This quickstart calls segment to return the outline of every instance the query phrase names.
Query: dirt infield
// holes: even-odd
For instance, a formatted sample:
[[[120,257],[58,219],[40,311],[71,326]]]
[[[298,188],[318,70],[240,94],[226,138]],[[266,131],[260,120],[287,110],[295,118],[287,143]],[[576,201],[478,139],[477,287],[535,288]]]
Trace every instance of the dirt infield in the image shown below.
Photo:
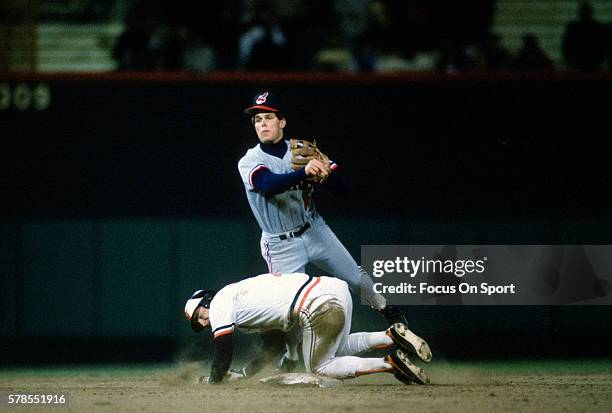
[[[0,391],[3,395],[0,411],[129,412],[326,412],[370,412],[374,411],[397,412],[530,412],[610,412],[612,408],[612,360],[470,363],[452,363],[436,362],[426,367],[433,384],[428,386],[404,386],[389,375],[379,375],[348,380],[340,387],[323,389],[305,386],[275,386],[260,384],[257,379],[274,373],[271,369],[252,379],[235,384],[213,386],[193,384],[197,377],[208,370],[197,365],[129,367],[95,367],[0,370]],[[68,406],[7,406],[6,393],[21,393],[36,394],[68,394]]]

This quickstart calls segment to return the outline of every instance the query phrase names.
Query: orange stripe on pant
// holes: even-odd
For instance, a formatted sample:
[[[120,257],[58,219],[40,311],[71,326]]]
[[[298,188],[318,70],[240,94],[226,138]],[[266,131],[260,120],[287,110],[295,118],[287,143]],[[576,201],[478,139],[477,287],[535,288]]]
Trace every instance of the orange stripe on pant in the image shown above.
[[[366,371],[359,371],[355,372],[355,377],[359,377],[359,376],[377,373],[386,372],[392,372],[393,370],[393,368],[384,368],[382,369],[377,369]]]
[[[299,315],[301,309],[307,297],[313,288],[321,281],[320,277],[316,277],[316,279],[314,283],[310,286],[304,294],[301,301],[299,305],[295,311],[296,315]]]
[[[315,282],[307,289],[302,298],[298,306],[295,311],[298,317],[301,311],[309,317],[308,310],[301,310],[308,296],[314,287],[321,281],[321,277],[315,277]],[[310,370],[314,373],[314,367],[313,363],[315,356],[316,338],[316,334],[310,325],[310,329],[312,336],[311,335],[310,356]]]

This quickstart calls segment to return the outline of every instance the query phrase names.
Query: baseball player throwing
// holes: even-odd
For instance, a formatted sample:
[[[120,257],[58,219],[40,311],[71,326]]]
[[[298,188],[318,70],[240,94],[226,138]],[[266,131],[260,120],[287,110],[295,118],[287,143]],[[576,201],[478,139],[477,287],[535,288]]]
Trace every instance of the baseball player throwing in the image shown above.
[[[249,278],[226,286],[217,293],[211,290],[198,290],[186,301],[185,314],[193,330],[198,332],[210,326],[213,336],[214,350],[209,383],[220,383],[226,378],[247,378],[258,372],[275,353],[265,346],[254,361],[240,371],[229,372],[233,351],[233,335],[236,329],[247,333],[260,333],[264,339],[273,341],[278,332],[300,331],[302,335],[302,353],[306,371],[338,379],[353,378],[372,373],[392,373],[399,380],[407,384],[415,383],[424,384],[429,382],[425,372],[410,361],[405,352],[415,353],[425,361],[431,360],[431,353],[425,342],[413,334],[402,323],[395,323],[387,331],[349,334],[351,325],[352,302],[347,283],[332,277],[314,277],[303,273],[285,274],[272,274],[268,273]],[[354,357],[354,355],[373,349],[390,348],[394,346],[398,348],[385,357],[375,358]],[[297,352],[298,339],[288,343],[292,348],[289,352]]]
[[[251,105],[245,111],[250,117],[260,143],[251,149],[240,159],[238,166],[250,207],[262,231],[261,242],[261,252],[270,272],[281,272],[285,273],[304,272],[307,264],[311,263],[323,270],[347,282],[352,289],[359,291],[370,306],[383,314],[390,323],[402,322],[406,324],[405,318],[396,306],[387,306],[385,297],[373,291],[371,277],[362,270],[316,210],[312,197],[315,186],[325,182],[339,187],[336,175],[337,165],[315,149],[320,156],[305,159],[300,151],[305,150],[301,141],[283,139],[287,121],[276,97],[268,91],[255,96]],[[300,163],[306,166],[296,168]]]

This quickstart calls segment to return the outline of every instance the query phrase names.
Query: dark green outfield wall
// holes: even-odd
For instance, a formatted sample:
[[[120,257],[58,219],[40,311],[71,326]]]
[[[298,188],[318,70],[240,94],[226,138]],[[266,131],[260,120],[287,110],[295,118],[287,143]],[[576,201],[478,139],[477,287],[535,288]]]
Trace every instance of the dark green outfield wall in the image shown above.
[[[259,231],[252,219],[188,220],[132,219],[121,220],[32,220],[20,223],[5,223],[1,225],[3,245],[0,254],[2,316],[0,330],[3,337],[35,336],[52,337],[139,337],[184,338],[191,333],[182,315],[183,302],[193,290],[203,287],[218,288],[230,282],[266,271],[265,263],[259,254]],[[506,220],[480,222],[465,220],[402,220],[344,219],[336,218],[329,222],[355,257],[359,258],[361,244],[398,243],[428,244],[437,240],[471,243],[489,240],[493,243],[502,238],[524,239],[527,243],[543,239],[569,240],[610,233],[612,226],[603,227],[591,221],[575,223],[534,220],[528,223]],[[553,313],[548,308],[484,307],[477,311],[463,307],[432,307],[412,308],[414,323],[434,335],[458,334],[475,328],[482,333],[495,334],[510,331],[549,333],[560,327],[566,332],[589,331],[608,335],[611,322],[609,307],[567,307]],[[381,320],[368,316],[367,311],[357,310],[366,320],[356,320],[355,325],[367,329],[369,321],[379,325]],[[591,313],[587,320],[580,318]]]
[[[184,331],[182,306],[189,294],[199,286],[220,287],[224,279],[232,280],[257,271],[264,272],[264,262],[257,257],[258,238],[256,229],[244,223],[222,220],[168,221],[131,219],[125,220],[84,221],[53,220],[1,225],[7,247],[2,249],[2,273],[10,276],[2,278],[2,335],[83,336],[135,337],[142,336],[175,336]],[[11,246],[7,239],[15,239]]]

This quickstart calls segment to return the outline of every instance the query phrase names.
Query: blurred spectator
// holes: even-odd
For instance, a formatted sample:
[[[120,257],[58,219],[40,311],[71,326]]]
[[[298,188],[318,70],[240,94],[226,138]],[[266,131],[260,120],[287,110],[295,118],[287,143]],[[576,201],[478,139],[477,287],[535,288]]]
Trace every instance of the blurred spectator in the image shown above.
[[[74,0],[68,3],[68,8],[73,10],[70,12],[76,12],[81,20],[86,21],[95,21],[106,20],[109,18],[113,3],[112,1],[104,0]]]
[[[605,29],[604,25],[594,19],[594,12],[592,7],[588,2],[584,1],[580,5],[578,10],[579,20],[570,22],[566,27],[563,39],[562,48],[563,54],[567,68],[572,70],[593,71],[601,70],[605,59],[606,49]]]
[[[433,50],[437,48],[438,38],[433,21],[440,16],[435,16],[435,11],[431,4],[422,1],[412,2],[407,2],[403,0],[383,0],[386,17],[385,22],[388,26],[385,42],[393,48],[400,49],[403,57],[413,61],[413,57],[418,59],[420,52]]]
[[[402,53],[400,49],[396,49],[388,54],[384,54],[379,56],[376,63],[376,72],[381,73],[408,72],[415,72],[432,71],[435,67],[435,59],[431,53],[415,52],[409,55]]]
[[[186,25],[188,35],[186,41],[184,63],[186,69],[201,72],[213,70],[235,70],[238,65],[238,48],[240,35],[245,31],[245,26],[241,21],[243,4],[243,0],[226,0],[219,2],[204,2],[196,0],[183,0],[190,2],[189,7],[183,9],[179,21]]]
[[[436,70],[439,71],[449,73],[456,73],[465,70],[468,66],[468,58],[466,52],[466,47],[455,39],[448,37],[441,41],[440,52],[439,57],[435,65]]]
[[[495,0],[483,0],[468,2],[460,2],[449,0],[438,0],[440,1],[426,3],[432,10],[434,33],[438,40],[437,45],[439,52],[439,57],[436,65],[436,69],[443,72],[452,73],[470,70],[484,70],[487,65],[487,60],[482,39],[486,36],[493,21]]]
[[[340,23],[340,32],[343,40],[343,44],[349,51],[351,55],[350,70],[363,72],[372,71],[374,66],[374,58],[372,52],[372,43],[368,38],[366,31],[371,20],[370,14],[371,10],[372,0],[334,0],[334,6],[339,16]]]
[[[352,40],[351,55],[351,60],[349,63],[349,70],[353,72],[371,73],[374,72],[377,64],[377,51],[372,37],[365,34],[362,34],[361,36]]]
[[[513,58],[509,51],[502,44],[500,35],[495,33],[488,33],[476,44],[466,46],[466,57],[465,70],[486,71],[492,72],[509,70],[511,66]]]
[[[120,70],[192,70],[198,72],[241,69],[255,71],[296,70],[304,71],[321,69],[317,59],[326,48],[336,52],[336,67],[348,67],[351,71],[366,72],[423,71],[433,67],[446,72],[469,70],[503,70],[508,66],[509,54],[501,45],[499,36],[493,35],[479,42],[490,26],[494,0],[481,0],[476,4],[458,4],[449,0],[436,1],[418,0],[407,2],[402,0],[228,0],[221,2],[206,2],[185,0],[179,5],[162,0],[118,0],[119,5],[113,9],[113,15],[120,16],[128,9],[125,21],[126,30],[115,43],[114,54]],[[92,3],[100,0],[84,0]]]
[[[275,70],[281,70],[291,68],[286,36],[280,20],[277,13],[274,2],[270,0],[252,0],[250,4],[252,9],[251,13],[252,15],[251,27],[240,37],[239,44],[240,59],[239,62],[241,68],[254,71]]]
[[[215,69],[217,64],[215,51],[209,42],[199,33],[191,33],[188,37],[186,42],[183,59],[183,69],[199,73],[207,72]]]
[[[545,72],[554,71],[554,64],[541,47],[537,38],[534,34],[528,33],[523,35],[522,40],[522,46],[512,63],[512,69],[517,71],[528,72]]]
[[[35,70],[36,54],[36,37],[34,29],[35,16],[29,0],[5,0],[0,2],[0,71],[10,70],[14,51],[20,50],[29,54],[29,65],[30,70]],[[20,27],[26,27],[28,24],[32,29],[27,36],[16,36],[15,31]]]
[[[153,58],[153,69],[165,71],[176,71],[183,68],[184,43],[185,39],[185,30],[173,24],[165,25],[166,24],[157,26],[151,36],[149,44],[149,49]]]
[[[113,48],[112,56],[117,62],[117,70],[129,70],[140,71],[152,69],[153,64],[153,56],[152,52],[149,48],[149,44],[152,32],[152,22],[150,17],[143,13],[141,8],[142,2],[132,8],[128,13],[126,17],[125,28],[124,32],[118,37]]]
[[[468,57],[465,52],[469,45],[479,45],[488,32],[493,21],[495,1],[491,0],[465,1],[438,0],[426,3],[432,10],[434,33],[438,40],[437,47],[441,53],[441,61],[439,66],[444,67],[449,71],[463,70],[469,67]]]
[[[134,2],[134,0],[114,0],[110,6],[109,15],[109,20],[113,22],[121,22],[125,21],[126,17]]]
[[[370,9],[372,0],[334,0],[334,6],[339,15],[340,21],[340,30],[345,39],[349,40],[361,36],[365,31],[368,25]]]
[[[471,44],[465,47],[465,64],[463,69],[467,71],[487,71],[487,60],[481,45]]]
[[[486,69],[489,71],[502,71],[510,69],[512,61],[512,56],[508,49],[503,46],[501,34],[493,33],[489,33],[485,38],[481,45],[480,49],[484,59]]]
[[[416,30],[415,19],[418,14],[414,5],[400,1],[382,0],[374,0],[369,4],[368,19],[365,29],[359,37],[352,40],[352,61],[351,66],[354,71],[369,72],[373,71],[382,72],[412,71],[424,62],[419,58],[419,37]]]
[[[336,29],[338,24],[336,13],[331,2],[327,0],[301,0],[294,4],[297,12],[292,15],[284,26],[289,47],[290,59],[292,63],[292,69],[302,71],[317,69],[316,55],[319,50],[327,46],[337,38],[338,34]]]
[[[215,68],[221,70],[234,70],[238,67],[239,51],[239,42],[240,36],[243,31],[243,25],[240,20],[240,13],[242,6],[242,0],[225,0],[221,2],[215,2],[218,12],[212,13],[208,21],[211,29],[208,33],[210,36],[215,55]]]

